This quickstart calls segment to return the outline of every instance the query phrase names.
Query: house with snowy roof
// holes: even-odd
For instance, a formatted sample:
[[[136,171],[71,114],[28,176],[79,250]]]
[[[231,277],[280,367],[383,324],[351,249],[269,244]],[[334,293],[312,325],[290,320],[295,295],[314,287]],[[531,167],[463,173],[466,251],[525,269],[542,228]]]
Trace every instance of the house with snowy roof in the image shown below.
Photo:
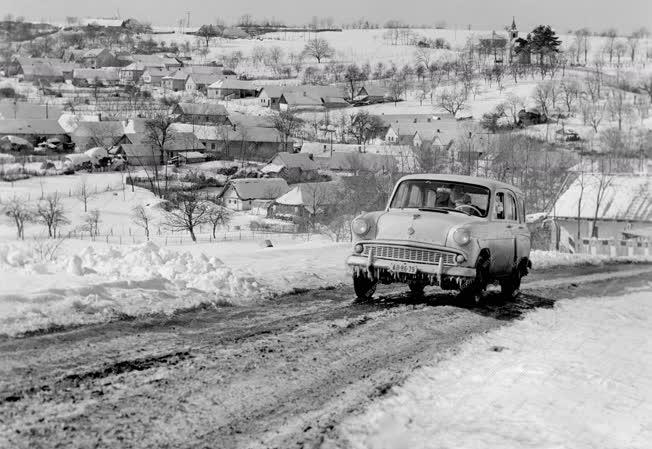
[[[344,193],[344,185],[339,181],[329,181],[327,182],[313,182],[296,184],[285,194],[276,199],[272,204],[270,209],[272,217],[284,219],[307,218],[322,214],[327,214],[333,210],[340,203]]]
[[[554,218],[571,236],[590,237],[619,239],[628,238],[644,238],[652,240],[652,176],[625,174],[607,174],[595,172],[591,173],[579,173],[555,202],[548,216]]]
[[[228,124],[228,113],[224,105],[215,103],[179,103],[172,109],[172,114],[178,116],[178,121],[182,123],[201,124],[214,124],[218,125],[223,124]]]
[[[255,202],[260,201],[271,201],[276,199],[288,192],[289,188],[286,181],[281,178],[245,178],[243,179],[233,179],[228,182],[219,196],[224,206],[230,209],[239,211],[246,210],[250,210]]]
[[[313,160],[312,155],[304,153],[296,153],[280,152],[273,157],[265,167],[260,170],[270,177],[280,177],[291,183],[315,180],[318,176],[318,166]]]

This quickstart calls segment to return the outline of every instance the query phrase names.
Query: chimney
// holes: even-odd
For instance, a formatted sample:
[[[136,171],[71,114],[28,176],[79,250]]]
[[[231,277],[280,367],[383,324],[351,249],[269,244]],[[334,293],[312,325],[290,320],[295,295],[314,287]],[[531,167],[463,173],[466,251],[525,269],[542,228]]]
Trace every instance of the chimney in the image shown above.
[[[237,126],[236,123],[233,123],[232,127],[233,129],[233,131],[236,131],[237,130]]]
[[[417,118],[414,118],[413,121],[413,123],[417,123]]]
[[[430,123],[432,122],[432,118],[430,117],[428,117],[427,122]]]
[[[314,155],[311,153],[309,153],[308,156],[310,160],[314,160]]]
[[[440,129],[437,129],[437,133],[440,133]]]

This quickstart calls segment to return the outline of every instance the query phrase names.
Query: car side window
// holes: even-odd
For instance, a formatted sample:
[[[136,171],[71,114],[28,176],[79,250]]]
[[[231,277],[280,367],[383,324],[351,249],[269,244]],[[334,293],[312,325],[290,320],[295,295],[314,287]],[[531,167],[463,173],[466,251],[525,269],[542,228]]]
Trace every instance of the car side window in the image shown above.
[[[505,194],[502,192],[497,192],[496,197],[494,208],[494,218],[498,220],[505,220],[505,206],[504,208],[505,200]]]
[[[517,215],[518,217],[516,203],[514,197],[510,194],[506,192],[504,199],[505,199],[504,204],[504,215],[506,220],[517,221]]]

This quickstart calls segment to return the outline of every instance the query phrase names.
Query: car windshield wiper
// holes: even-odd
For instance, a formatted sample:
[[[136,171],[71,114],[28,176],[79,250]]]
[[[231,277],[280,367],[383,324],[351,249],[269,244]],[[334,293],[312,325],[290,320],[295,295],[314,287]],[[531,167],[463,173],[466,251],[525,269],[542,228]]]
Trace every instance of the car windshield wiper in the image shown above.
[[[437,212],[441,213],[445,213],[445,214],[449,213],[449,210],[445,208],[420,208],[417,210],[422,211]]]

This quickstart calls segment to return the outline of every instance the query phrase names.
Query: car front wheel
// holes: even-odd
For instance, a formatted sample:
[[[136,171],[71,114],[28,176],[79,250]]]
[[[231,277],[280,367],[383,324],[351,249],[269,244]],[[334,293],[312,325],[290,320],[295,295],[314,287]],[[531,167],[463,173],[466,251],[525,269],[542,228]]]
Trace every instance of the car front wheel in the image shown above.
[[[510,277],[504,280],[500,281],[501,292],[504,297],[508,299],[513,299],[518,295],[521,283],[521,277],[522,277],[520,268],[516,268]]]
[[[353,273],[353,280],[354,290],[358,299],[363,300],[368,300],[372,298],[376,290],[377,285],[378,281],[375,279],[373,279],[365,273]]]

